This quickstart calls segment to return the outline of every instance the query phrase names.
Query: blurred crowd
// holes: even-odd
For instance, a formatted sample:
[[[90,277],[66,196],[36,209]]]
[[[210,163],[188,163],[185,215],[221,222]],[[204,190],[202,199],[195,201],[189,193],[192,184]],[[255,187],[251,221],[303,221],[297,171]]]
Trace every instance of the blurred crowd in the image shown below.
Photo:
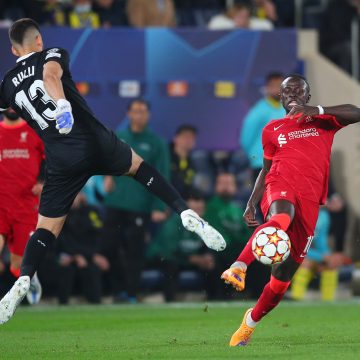
[[[138,28],[152,26],[164,26],[168,27],[181,26],[208,26],[213,29],[226,29],[238,27],[256,29],[271,29],[275,26],[294,26],[294,0],[9,0],[0,4],[0,19],[7,20],[13,20],[26,16],[34,19],[43,25],[69,26],[73,28],[92,27],[92,28],[120,26],[132,26]]]
[[[72,28],[107,28],[119,26],[141,28],[154,26],[163,27],[181,27],[188,26],[208,28],[214,30],[228,30],[238,28],[261,30],[271,30],[275,28],[300,26],[319,29],[320,47],[321,52],[336,64],[349,73],[352,71],[351,42],[352,35],[351,31],[352,21],[358,18],[360,13],[360,0],[305,0],[298,2],[294,0],[8,0],[0,2],[0,26],[9,26],[13,20],[23,17],[31,17],[42,25],[63,26],[68,26]]]
[[[181,296],[193,290],[210,300],[233,299],[239,295],[220,281],[219,274],[231,264],[246,244],[251,234],[242,218],[246,203],[262,165],[261,129],[272,119],[284,117],[285,113],[280,103],[279,95],[280,85],[284,78],[283,74],[275,72],[268,74],[261,89],[263,97],[254,104],[244,119],[239,136],[239,148],[231,152],[217,151],[212,152],[196,149],[197,129],[193,126],[185,123],[176,130],[169,145],[151,129],[151,105],[145,99],[137,98],[128,103],[126,118],[127,127],[120,126],[117,135],[126,142],[143,158],[167,177],[187,201],[189,206],[221,232],[227,242],[227,249],[219,253],[209,250],[196,234],[187,231],[182,227],[180,218],[139,184],[128,177],[95,176],[91,178],[75,200],[64,228],[55,246],[40,269],[39,276],[44,286],[45,296],[57,297],[60,304],[67,304],[72,295],[82,295],[89,303],[100,303],[105,295],[115,302],[135,303],[141,301],[144,297],[157,291],[164,301],[181,300]],[[321,210],[314,240],[307,259],[295,277],[291,293],[292,298],[299,300],[305,297],[306,290],[313,279],[319,283],[323,300],[334,300],[341,271],[352,262],[344,254],[344,238],[346,231],[346,203],[330,183],[328,202]],[[245,297],[258,297],[267,281],[270,268],[255,262],[248,271]],[[5,253],[0,264],[0,291],[5,292],[13,281],[9,268],[9,259]],[[262,221],[260,210],[257,217]]]

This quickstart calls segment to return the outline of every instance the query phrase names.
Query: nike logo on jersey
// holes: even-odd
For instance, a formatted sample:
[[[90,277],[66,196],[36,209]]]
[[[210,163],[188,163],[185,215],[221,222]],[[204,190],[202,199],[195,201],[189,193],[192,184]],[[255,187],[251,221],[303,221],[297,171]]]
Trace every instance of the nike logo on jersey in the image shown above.
[[[278,142],[280,146],[281,147],[286,144],[287,144],[286,136],[284,134],[280,134],[278,137]]]
[[[154,178],[152,176],[148,182],[147,181],[147,186],[150,186],[153,182]]]
[[[40,240],[38,238],[37,242],[39,243],[44,247],[46,247],[45,243],[44,243]]]
[[[282,124],[276,127],[274,127],[274,131],[276,131],[285,124]]]

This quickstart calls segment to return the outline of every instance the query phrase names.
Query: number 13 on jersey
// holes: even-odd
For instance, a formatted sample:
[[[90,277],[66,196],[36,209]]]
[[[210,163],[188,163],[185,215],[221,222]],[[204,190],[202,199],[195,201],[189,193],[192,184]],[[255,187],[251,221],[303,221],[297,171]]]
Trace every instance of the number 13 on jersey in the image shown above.
[[[29,88],[28,93],[28,97],[24,90],[22,90],[16,94],[15,99],[16,104],[22,109],[24,109],[29,113],[33,120],[37,122],[41,130],[47,129],[49,125],[46,120],[51,121],[55,120],[55,115],[57,107],[56,104],[46,91],[42,80],[35,80]],[[40,115],[36,110],[32,103],[36,100],[39,95],[40,92],[40,99],[47,107]],[[49,107],[50,103],[53,110]]]

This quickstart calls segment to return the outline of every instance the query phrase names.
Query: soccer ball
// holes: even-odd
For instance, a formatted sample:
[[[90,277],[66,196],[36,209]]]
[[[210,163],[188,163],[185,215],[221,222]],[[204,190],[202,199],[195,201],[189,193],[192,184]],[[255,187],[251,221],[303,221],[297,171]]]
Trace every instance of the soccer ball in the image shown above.
[[[252,242],[252,250],[254,255],[257,260],[266,265],[272,265],[283,262],[288,257],[290,253],[291,245],[289,237],[283,230],[273,227],[266,227],[258,231],[254,238]]]

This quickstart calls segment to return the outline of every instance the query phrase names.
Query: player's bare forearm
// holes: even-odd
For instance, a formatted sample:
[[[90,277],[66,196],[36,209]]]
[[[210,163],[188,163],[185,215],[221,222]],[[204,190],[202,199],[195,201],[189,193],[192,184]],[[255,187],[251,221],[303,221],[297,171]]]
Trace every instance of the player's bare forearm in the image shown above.
[[[360,108],[354,105],[348,104],[334,106],[324,107],[324,114],[329,115],[335,116],[340,124],[345,126],[346,125],[352,124],[360,122]],[[291,118],[298,114],[303,114],[296,120],[299,122],[303,121],[307,116],[316,116],[320,114],[320,110],[317,106],[299,105],[295,105],[287,115]]]
[[[65,99],[65,96],[62,84],[61,79],[63,72],[62,68],[58,63],[54,61],[50,61],[44,65],[43,76],[44,87],[52,99],[56,102],[61,99]]]
[[[250,227],[255,227],[259,226],[259,224],[255,217],[256,213],[256,207],[263,195],[265,187],[265,179],[266,175],[270,169],[272,161],[264,158],[264,163],[263,168],[260,172],[255,183],[254,188],[247,204],[243,217],[246,224]]]
[[[248,204],[255,206],[258,204],[262,197],[264,192],[265,186],[265,178],[272,165],[272,160],[266,159],[264,157],[263,166],[263,167],[259,174],[257,178],[251,195],[248,201]]]
[[[263,195],[265,184],[266,170],[262,169],[259,174],[257,178],[251,195],[248,201],[248,205],[256,206],[259,202]]]
[[[360,122],[360,108],[354,105],[350,104],[343,104],[345,105],[340,105],[328,107],[324,107],[324,113],[326,114],[335,116],[340,124],[342,125],[346,125],[353,124],[359,122]]]

